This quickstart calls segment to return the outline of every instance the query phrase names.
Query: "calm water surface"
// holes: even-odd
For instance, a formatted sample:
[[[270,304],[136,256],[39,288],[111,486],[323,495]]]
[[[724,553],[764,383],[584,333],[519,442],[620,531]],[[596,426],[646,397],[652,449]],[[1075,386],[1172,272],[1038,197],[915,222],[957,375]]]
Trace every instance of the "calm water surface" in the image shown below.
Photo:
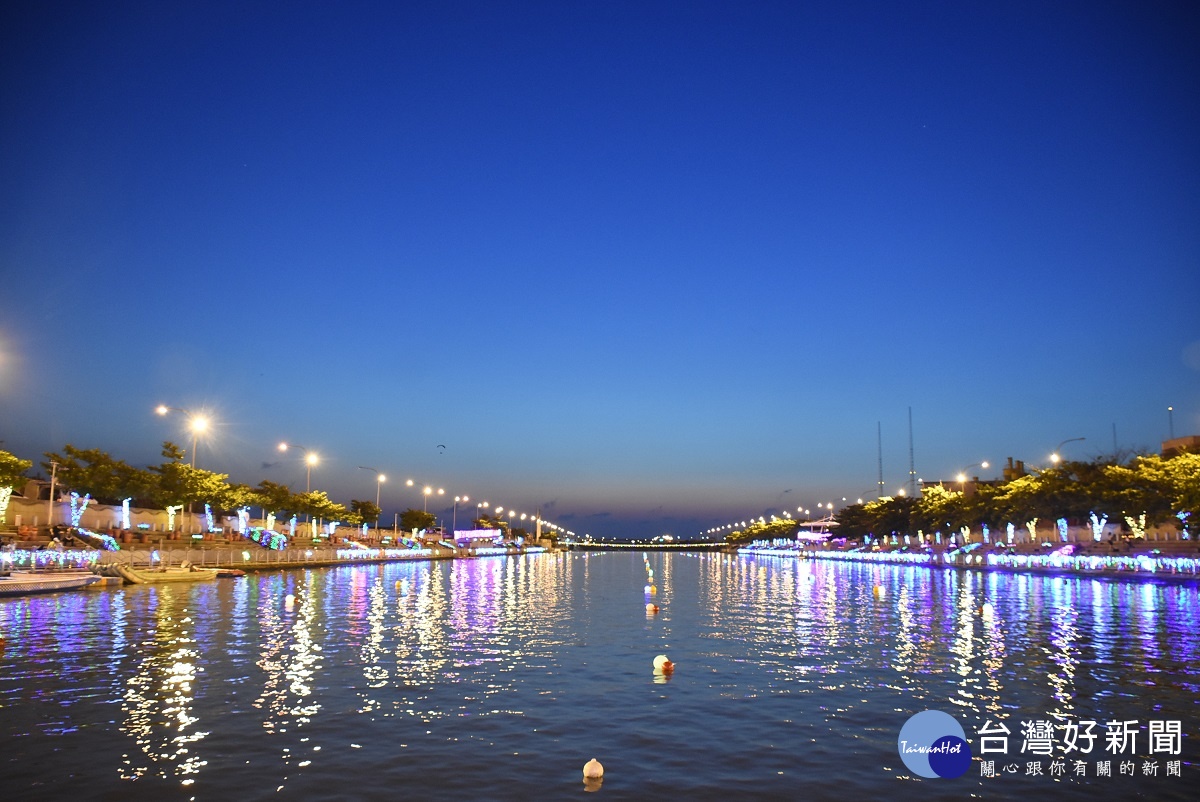
[[[3,799],[558,799],[582,796],[581,766],[594,756],[607,768],[598,795],[616,799],[1195,799],[1200,671],[1200,603],[1196,587],[698,554],[652,552],[548,555],[269,573],[210,583],[69,593],[0,601],[0,733]],[[1014,733],[1009,753],[1020,765],[1021,720],[1140,720],[1136,777],[1088,778],[1010,775],[981,779],[979,761],[956,781],[912,777],[897,754],[897,734],[910,715],[926,708],[948,711],[961,722],[978,755],[977,729],[987,720],[1004,722]],[[1181,777],[1166,777],[1164,754],[1155,776],[1143,776],[1149,719],[1180,720],[1184,736]],[[646,613],[644,558],[656,574],[658,614]],[[653,675],[652,658],[664,652],[678,665],[670,679]]]

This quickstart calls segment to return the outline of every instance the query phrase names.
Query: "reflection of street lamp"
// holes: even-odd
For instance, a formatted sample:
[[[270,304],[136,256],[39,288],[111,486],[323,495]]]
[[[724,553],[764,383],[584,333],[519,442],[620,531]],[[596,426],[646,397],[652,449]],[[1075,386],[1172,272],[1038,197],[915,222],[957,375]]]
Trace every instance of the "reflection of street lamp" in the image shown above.
[[[1087,438],[1082,437],[1078,437],[1072,438],[1063,441],[1058,445],[1050,456],[1050,460],[1057,466],[1062,459],[1059,453],[1063,445],[1071,442],[1082,441]]]
[[[205,416],[196,414],[184,408],[171,407],[164,405],[159,405],[155,411],[161,416],[165,416],[171,411],[178,411],[188,417],[189,421],[189,427],[193,435],[191,463],[191,467],[195,468],[196,451],[198,436],[207,430],[209,422]]]
[[[306,478],[306,493],[311,492],[311,467],[319,462],[319,456],[302,446],[281,442],[278,447],[279,451],[286,452],[290,448],[294,448],[302,451],[305,455],[305,462],[307,467]]]
[[[377,473],[377,490],[376,507],[381,515],[380,498],[380,494],[382,483],[386,481],[386,476],[376,469],[363,466],[359,466],[360,469],[368,470]],[[379,526],[379,515],[377,515],[376,528]]]

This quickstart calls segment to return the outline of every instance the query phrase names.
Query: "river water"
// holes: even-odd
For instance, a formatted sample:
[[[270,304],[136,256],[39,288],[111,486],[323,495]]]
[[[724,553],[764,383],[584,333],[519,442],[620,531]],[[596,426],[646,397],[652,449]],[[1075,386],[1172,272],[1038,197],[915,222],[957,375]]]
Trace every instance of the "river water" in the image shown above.
[[[572,553],[273,572],[195,584],[145,586],[0,600],[0,767],[0,798],[13,799],[566,799],[593,791],[613,799],[1195,799],[1200,671],[1200,603],[1195,586],[693,553]],[[962,777],[923,779],[907,768],[897,751],[899,732],[911,715],[927,709],[947,712],[959,722],[977,757]],[[1039,755],[1036,729],[1023,738],[1023,721],[1060,725],[1137,721],[1135,741],[1124,752],[1106,751],[1103,733],[1091,753]],[[1005,750],[981,756],[979,729],[999,724],[1011,730]],[[600,787],[585,787],[581,767],[594,756],[606,767]],[[676,664],[673,675],[655,675],[652,660],[662,653]],[[646,610],[648,570],[654,571],[656,613]],[[1104,759],[1110,760],[1112,777],[1096,776]],[[986,777],[982,758],[994,761],[996,777]]]

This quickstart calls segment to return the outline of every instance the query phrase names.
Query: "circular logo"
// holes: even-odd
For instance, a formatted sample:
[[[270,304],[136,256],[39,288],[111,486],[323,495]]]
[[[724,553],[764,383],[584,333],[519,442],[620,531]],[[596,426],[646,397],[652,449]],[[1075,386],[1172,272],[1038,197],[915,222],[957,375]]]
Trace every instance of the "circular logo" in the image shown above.
[[[916,775],[927,778],[956,778],[963,775],[969,768],[972,756],[963,728],[951,715],[938,710],[926,710],[911,716],[901,729],[898,740],[899,753],[906,767]]]

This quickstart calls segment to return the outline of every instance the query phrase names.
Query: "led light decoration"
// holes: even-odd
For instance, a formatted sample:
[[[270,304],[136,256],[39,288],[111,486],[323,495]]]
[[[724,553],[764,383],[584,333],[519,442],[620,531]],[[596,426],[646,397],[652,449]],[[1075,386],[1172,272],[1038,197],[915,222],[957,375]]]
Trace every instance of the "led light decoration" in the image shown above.
[[[1182,529],[1181,539],[1186,540],[1191,540],[1191,535],[1188,526],[1188,520],[1190,516],[1191,512],[1184,511],[1176,514],[1176,516],[1181,522],[1183,528]]]
[[[265,528],[269,530],[273,530],[276,520],[276,516],[274,512],[272,512],[267,515],[266,526]]]
[[[1036,516],[1026,523],[1026,527],[1029,537],[1029,543],[1037,543],[1037,537],[1036,526],[1039,519]]]
[[[70,517],[73,527],[79,528],[81,519],[83,514],[91,500],[90,493],[85,495],[81,500],[77,492],[73,491],[70,494]]]
[[[122,524],[121,528],[127,530],[131,528],[130,521],[130,498],[125,498],[122,502]]]
[[[368,524],[364,522],[361,528],[361,536],[365,539],[368,535]]]
[[[175,531],[175,514],[183,509],[183,504],[172,507],[167,507],[167,530],[173,532]]]
[[[1015,532],[1015,525],[1010,522],[1006,526],[1007,540],[1006,542],[1010,543],[1014,542]]]
[[[1068,522],[1066,518],[1060,518],[1056,522],[1060,537],[1061,542],[1066,543],[1068,540]]]
[[[970,542],[970,529],[967,525],[962,525],[959,530],[962,537],[962,542],[965,544]]]
[[[1099,519],[1093,511],[1090,515],[1090,524],[1093,534],[1094,541],[1098,542],[1102,540],[1103,529],[1106,524],[1108,519],[1106,515]]]
[[[12,493],[12,486],[0,487],[0,523],[4,523],[6,520],[6,515]]]
[[[293,516],[289,522],[289,537],[294,537],[297,524],[297,517]]]
[[[238,531],[244,535],[249,527],[249,508],[244,507],[237,510],[238,522]]]
[[[212,511],[209,503],[205,503],[205,515],[208,532],[213,532],[215,531]]]
[[[990,532],[989,528],[985,522],[982,526],[982,537],[983,543],[987,544],[990,543]]]
[[[1125,516],[1124,520],[1129,527],[1134,537],[1141,540],[1145,537],[1146,521],[1146,514],[1142,513],[1136,520],[1131,516]]]

